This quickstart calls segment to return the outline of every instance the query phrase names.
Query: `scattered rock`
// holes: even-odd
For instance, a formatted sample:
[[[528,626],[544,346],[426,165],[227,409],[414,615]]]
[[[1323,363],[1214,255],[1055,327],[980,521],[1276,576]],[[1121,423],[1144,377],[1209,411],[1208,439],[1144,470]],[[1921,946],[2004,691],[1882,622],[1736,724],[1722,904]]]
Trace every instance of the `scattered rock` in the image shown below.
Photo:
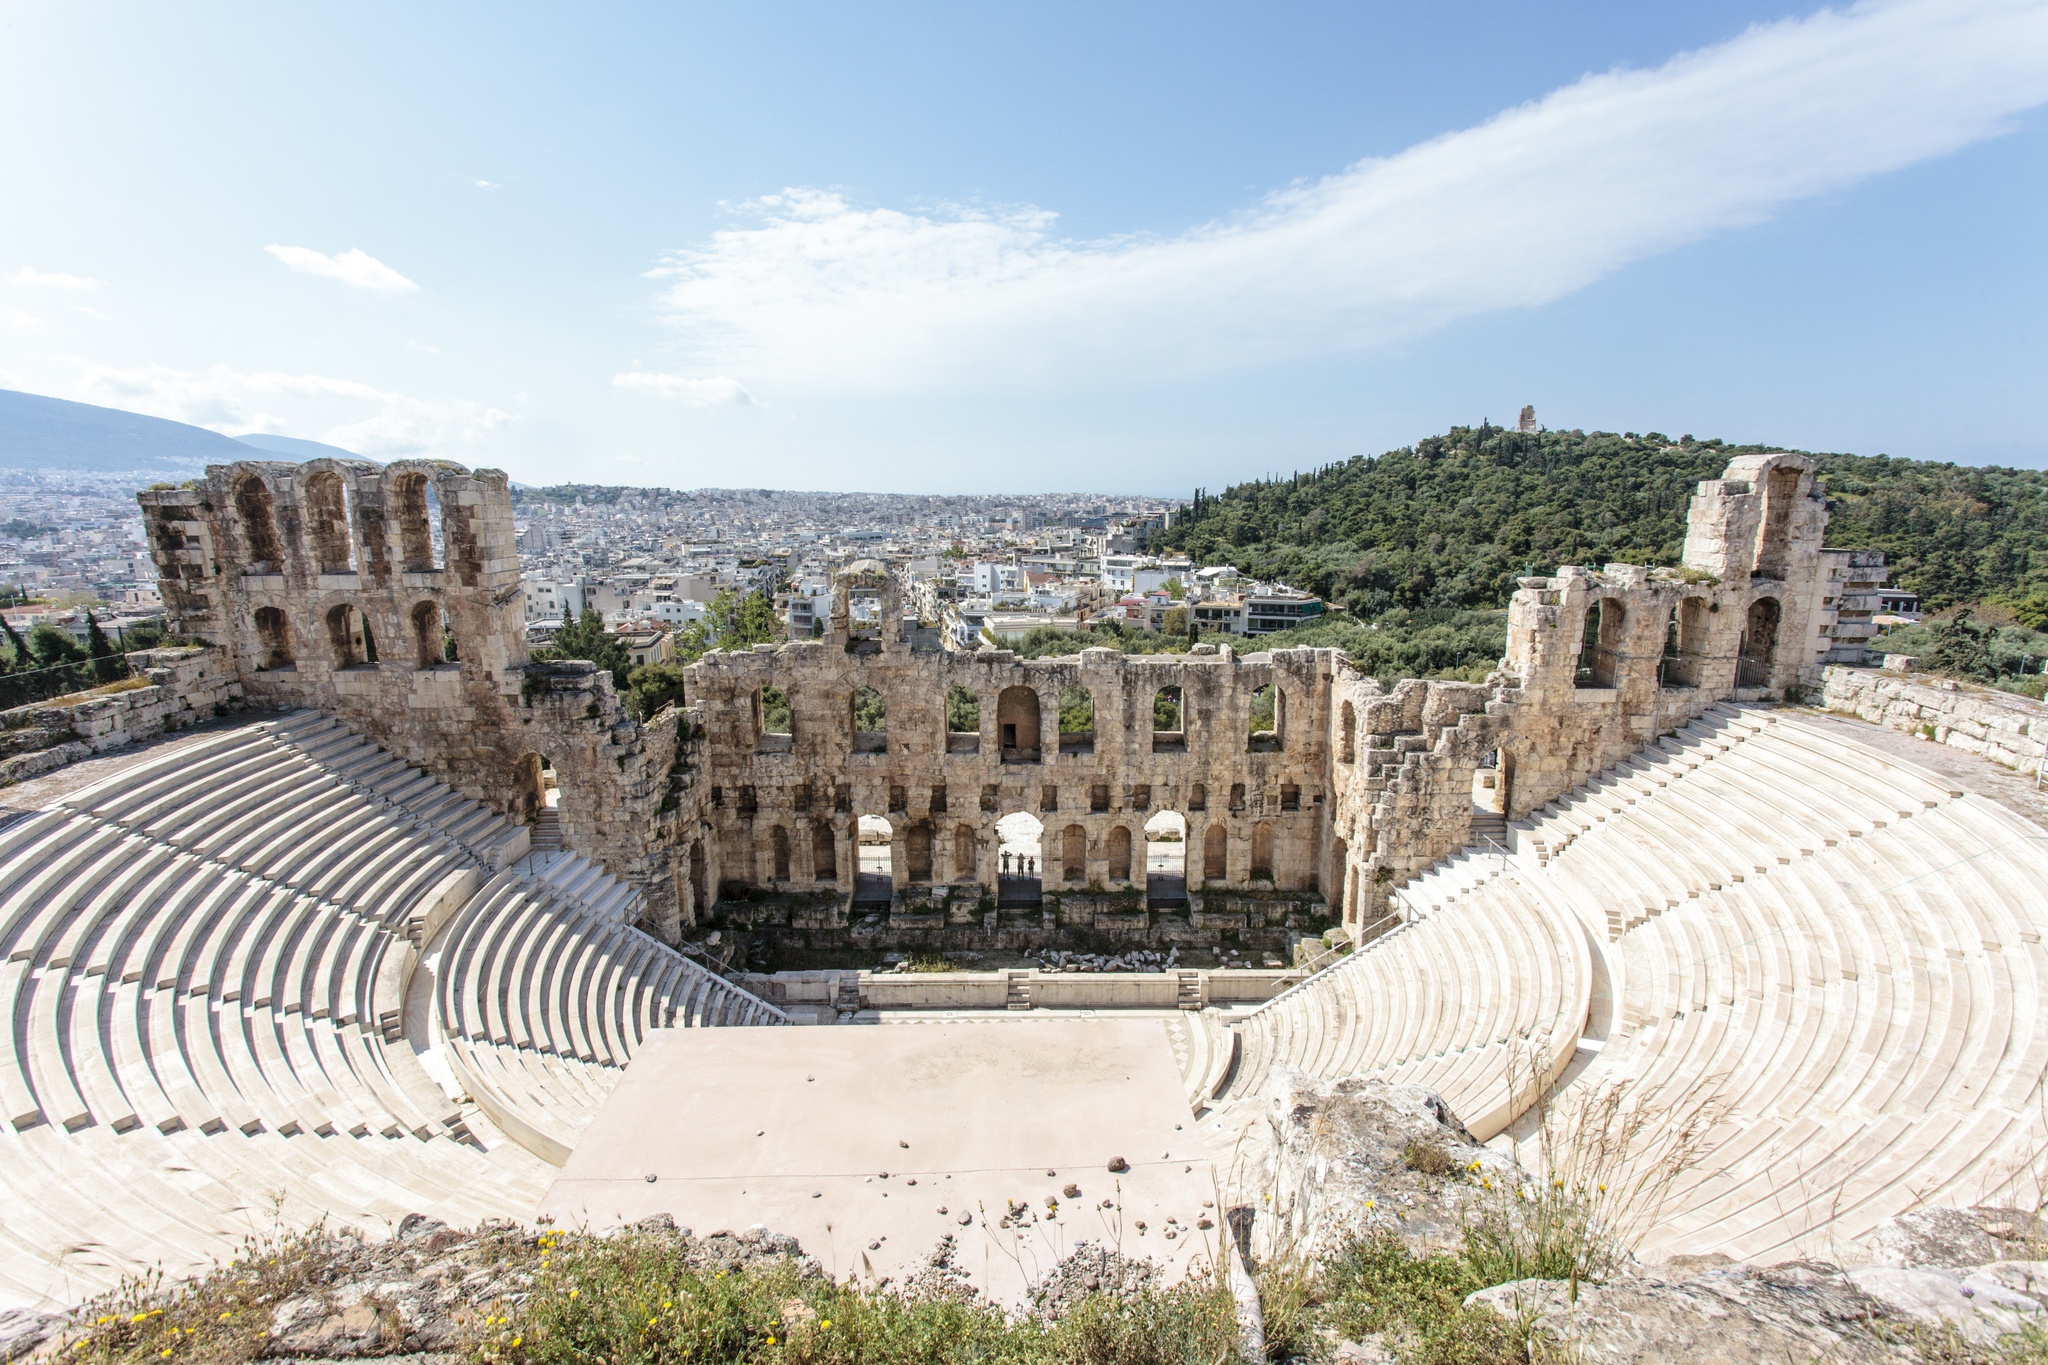
[[[1130,1258],[1113,1249],[1084,1239],[1078,1243],[1031,1292],[1032,1311],[1050,1319],[1057,1319],[1095,1292],[1126,1300],[1132,1299],[1157,1282],[1160,1269],[1150,1260]]]
[[[1123,1158],[1119,1156],[1111,1158],[1107,1165],[1107,1170],[1113,1173],[1127,1173],[1130,1168],[1128,1162]]]
[[[1490,1308],[1514,1322],[1531,1316],[1536,1359],[1561,1358],[1589,1365],[1761,1365],[1826,1359],[1832,1365],[1904,1365],[1921,1360],[1910,1344],[1913,1325],[1858,1287],[1841,1269],[1827,1263],[1794,1261],[1767,1268],[1739,1265],[1710,1268],[1679,1279],[1646,1273],[1599,1285],[1581,1284],[1573,1303],[1568,1281],[1525,1280],[1480,1291],[1465,1302]]]
[[[1892,1313],[1934,1328],[1951,1327],[1972,1345],[1994,1346],[2002,1335],[2020,1330],[2031,1320],[2039,1321],[2048,1302],[2048,1262],[1997,1262],[1969,1272],[1876,1265],[1851,1268],[1846,1275],[1861,1290],[1883,1304]]]
[[[2039,1219],[2007,1209],[1934,1208],[1918,1210],[1884,1220],[1853,1247],[1849,1260],[1901,1267],[1929,1266],[1958,1269],[1985,1264],[2014,1254],[2013,1243],[2040,1239],[2042,1230]]]

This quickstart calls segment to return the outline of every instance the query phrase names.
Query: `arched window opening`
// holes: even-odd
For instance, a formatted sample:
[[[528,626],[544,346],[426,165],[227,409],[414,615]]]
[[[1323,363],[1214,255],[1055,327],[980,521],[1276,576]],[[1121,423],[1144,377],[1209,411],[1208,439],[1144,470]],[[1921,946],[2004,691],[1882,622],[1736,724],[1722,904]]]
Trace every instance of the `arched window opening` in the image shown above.
[[[1042,904],[1042,873],[1041,862],[1044,824],[1030,813],[1019,811],[1005,816],[997,822],[998,848],[998,908],[1028,908]]]
[[[1279,689],[1271,683],[1256,688],[1251,696],[1247,720],[1248,750],[1252,752],[1274,752],[1282,748],[1282,705]]]
[[[1195,812],[1206,811],[1206,788],[1205,784],[1198,782],[1190,785],[1187,801],[1187,810]]]
[[[771,879],[778,882],[790,881],[791,865],[791,843],[788,830],[779,824],[770,829],[771,859]]]
[[[1473,777],[1472,801],[1475,812],[1486,815],[1504,816],[1507,808],[1507,772],[1503,765],[1501,750],[1493,749],[1483,755]]]
[[[457,655],[455,640],[439,604],[430,600],[417,603],[410,614],[416,650],[417,666],[422,669],[433,668],[456,661]]]
[[[272,496],[266,483],[259,475],[249,474],[242,477],[235,486],[234,500],[244,539],[248,560],[244,571],[251,574],[276,574],[284,571]]]
[[[887,747],[887,707],[881,693],[875,688],[863,685],[856,689],[850,702],[854,753],[884,753]]]
[[[836,839],[832,826],[824,820],[814,820],[811,825],[814,879],[821,882],[835,882],[838,876],[836,858]]]
[[[889,906],[893,896],[893,857],[894,827],[886,817],[875,815],[861,815],[856,821],[857,843],[856,882],[853,903],[857,906]]]
[[[934,860],[933,851],[934,840],[932,826],[926,821],[916,821],[905,831],[905,870],[907,882],[914,884],[929,884],[933,879]]]
[[[957,882],[972,882],[978,880],[979,839],[975,829],[972,825],[961,823],[956,825],[953,835],[953,880]]]
[[[373,633],[363,613],[353,605],[339,604],[329,609],[326,619],[336,667],[344,669],[373,665],[378,661]]]
[[[1711,606],[1705,598],[1690,597],[1683,600],[1673,612],[1667,628],[1663,657],[1660,663],[1660,681],[1664,686],[1695,688],[1702,684],[1707,653],[1707,643]]]
[[[1042,730],[1040,699],[1035,689],[1020,685],[1004,689],[998,696],[998,730],[1001,762],[1039,762]]]
[[[945,752],[950,753],[978,753],[980,736],[980,712],[979,699],[975,693],[966,687],[956,684],[949,688],[946,698],[946,737]]]
[[[1062,755],[1085,755],[1094,753],[1095,710],[1091,691],[1074,684],[1062,690],[1059,699],[1059,748]]]
[[[756,691],[752,700],[752,717],[755,730],[757,751],[765,752],[788,752],[793,743],[791,706],[785,692],[771,685],[765,685]]]
[[[305,481],[305,523],[316,574],[346,574],[354,570],[352,540],[345,487],[339,475],[328,469],[311,474]]]
[[[690,914],[693,922],[709,911],[707,858],[702,840],[695,840],[691,846],[688,863],[688,883],[691,897]]]
[[[1251,840],[1251,862],[1250,875],[1253,880],[1272,881],[1274,876],[1274,829],[1271,823],[1262,821],[1254,825]]]
[[[1622,647],[1625,612],[1621,601],[1611,598],[1602,598],[1589,605],[1585,617],[1575,683],[1580,688],[1603,689],[1615,687]]]
[[[1132,864],[1132,838],[1130,830],[1121,824],[1111,828],[1106,841],[1107,867],[1108,879],[1113,883],[1127,882],[1131,880]]]
[[[439,509],[438,494],[425,474],[404,472],[394,479],[392,493],[392,509],[399,531],[401,565],[405,572],[428,572],[438,568],[435,556],[436,531]]]
[[[1220,823],[1211,823],[1205,831],[1203,861],[1203,877],[1205,881],[1221,881],[1227,879],[1227,859],[1228,837],[1226,828]]]
[[[558,818],[561,796],[556,769],[545,755],[529,753],[521,758],[516,766],[514,786],[522,819],[527,823],[536,825],[532,847],[537,853],[561,849]],[[701,861],[701,844],[695,856]],[[699,906],[702,901],[699,887]]]
[[[1152,747],[1154,752],[1185,752],[1184,714],[1182,689],[1176,684],[1159,689],[1154,695],[1152,711]]]
[[[1797,498],[1800,471],[1795,468],[1779,467],[1771,470],[1765,479],[1763,515],[1760,519],[1753,571],[1756,577],[1783,581],[1789,571],[1791,552],[1790,522]]]
[[[1170,908],[1187,904],[1187,820],[1176,811],[1164,810],[1153,815],[1144,825],[1145,847],[1145,884],[1148,907]]]
[[[261,607],[254,612],[254,625],[257,636],[260,660],[259,668],[265,670],[294,669],[295,665],[289,625],[284,612],[277,607]]]
[[[1085,828],[1078,824],[1070,824],[1062,831],[1061,865],[1063,882],[1071,886],[1079,886],[1085,884],[1087,877],[1087,837]]]
[[[1737,686],[1747,688],[1766,688],[1770,686],[1775,664],[1778,632],[1782,614],[1781,606],[1776,598],[1765,597],[1756,600],[1749,609],[1740,649]]]
[[[1342,703],[1339,714],[1338,757],[1339,762],[1347,765],[1355,763],[1356,735],[1356,717],[1353,703],[1347,700]]]

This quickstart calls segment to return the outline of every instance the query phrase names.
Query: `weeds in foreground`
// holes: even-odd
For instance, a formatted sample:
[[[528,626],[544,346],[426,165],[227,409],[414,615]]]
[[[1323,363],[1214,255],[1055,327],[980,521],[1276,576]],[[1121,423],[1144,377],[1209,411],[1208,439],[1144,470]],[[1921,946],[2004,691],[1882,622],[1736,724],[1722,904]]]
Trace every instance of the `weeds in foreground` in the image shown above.
[[[158,1272],[132,1278],[79,1310],[79,1334],[60,1351],[64,1365],[112,1365],[116,1362],[201,1363],[205,1365],[235,1365],[255,1359],[264,1350],[275,1306],[320,1284],[343,1244],[318,1227],[265,1239],[250,1238],[233,1260],[189,1281],[167,1284]]]
[[[931,1365],[959,1361],[1028,1365],[1079,1362],[1088,1365],[1222,1365],[1237,1358],[1237,1327],[1230,1292],[1205,1279],[1118,1296],[1092,1295],[1055,1321],[1007,1316],[1001,1309],[965,1299],[945,1286],[892,1288],[837,1284],[786,1261],[766,1268],[722,1271],[690,1266],[676,1238],[628,1231],[601,1237],[549,1232],[540,1239],[531,1290],[520,1304],[486,1306],[470,1349],[474,1359],[492,1365],[703,1365],[727,1361],[804,1365]]]
[[[1377,1332],[1401,1360],[1419,1365],[1507,1365],[1528,1360],[1528,1330],[1487,1308],[1464,1306],[1466,1296],[1493,1284],[1468,1256],[1443,1253],[1426,1257],[1413,1257],[1394,1235],[1381,1231],[1352,1242],[1325,1260],[1318,1277],[1322,1322],[1350,1340]]]

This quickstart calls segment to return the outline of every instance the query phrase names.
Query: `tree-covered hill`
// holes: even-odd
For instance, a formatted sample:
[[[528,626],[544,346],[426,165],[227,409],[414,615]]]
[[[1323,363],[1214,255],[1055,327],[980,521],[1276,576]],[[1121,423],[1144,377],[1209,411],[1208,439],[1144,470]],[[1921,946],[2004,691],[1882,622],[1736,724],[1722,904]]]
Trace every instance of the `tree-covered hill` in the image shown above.
[[[1521,433],[1484,425],[1462,428],[1377,457],[1361,457],[1290,478],[1234,486],[1218,496],[1201,494],[1187,519],[1163,534],[1160,545],[1314,591],[1369,622],[1396,611],[1436,614],[1504,606],[1518,577],[1568,564],[1674,564],[1683,543],[1687,503],[1698,481],[1718,475],[1734,455],[1778,449],[1663,436],[1563,431]],[[1929,609],[1988,601],[2033,624],[2048,624],[2048,472],[1819,453],[1832,511],[1829,545],[1886,550],[1896,584],[1920,593]]]

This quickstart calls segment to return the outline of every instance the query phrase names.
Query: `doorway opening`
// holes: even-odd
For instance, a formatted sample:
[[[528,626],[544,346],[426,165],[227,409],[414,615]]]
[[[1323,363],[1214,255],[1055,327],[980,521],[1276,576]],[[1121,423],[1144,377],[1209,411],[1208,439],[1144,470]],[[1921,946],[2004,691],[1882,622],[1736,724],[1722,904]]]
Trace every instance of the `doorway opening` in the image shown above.
[[[887,907],[893,898],[893,856],[894,828],[885,816],[863,815],[857,819],[857,856],[853,905]]]
[[[1186,861],[1188,824],[1184,816],[1173,810],[1163,810],[1153,815],[1143,827],[1146,843],[1145,866],[1145,882],[1148,908],[1175,908],[1187,905]]]
[[[1006,816],[997,822],[998,848],[997,908],[1033,908],[1042,904],[1043,873],[1041,861],[1044,825],[1028,812],[1019,811]]]

